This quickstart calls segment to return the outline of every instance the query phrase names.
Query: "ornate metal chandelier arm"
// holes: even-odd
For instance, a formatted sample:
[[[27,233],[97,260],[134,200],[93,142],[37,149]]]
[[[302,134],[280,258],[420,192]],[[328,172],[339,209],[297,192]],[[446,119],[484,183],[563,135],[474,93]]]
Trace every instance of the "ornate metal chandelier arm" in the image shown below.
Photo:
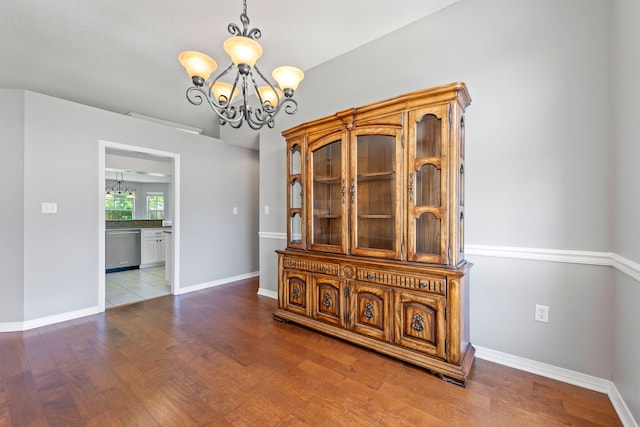
[[[282,98],[281,102],[273,110],[268,112],[261,109],[257,109],[254,111],[249,111],[246,115],[246,121],[252,129],[257,130],[266,125],[272,129],[275,125],[275,118],[282,109],[289,115],[295,114],[297,110],[297,102],[292,98]]]
[[[188,100],[194,105],[201,105],[205,99],[206,99],[211,108],[222,121],[230,123],[242,122],[243,118],[243,114],[238,115],[234,107],[221,108],[208,94],[208,90],[203,89],[202,87],[194,86],[188,88],[186,94]]]
[[[253,70],[255,70],[262,80],[267,83],[275,95],[277,100],[276,105],[280,103],[281,99],[281,98],[278,94],[278,92],[271,82],[263,75],[257,66],[258,65],[254,65]],[[260,101],[260,104],[263,105],[263,101],[257,88],[257,86],[254,79],[254,86],[256,86],[256,92],[258,93],[258,97]]]
[[[225,97],[227,102],[222,102],[218,99],[215,98],[215,94],[213,92],[214,87],[217,82],[221,81],[221,78],[228,74],[234,67],[233,63],[219,74],[208,84],[209,90],[208,96],[212,99],[216,106],[221,109],[225,109],[229,107],[233,97],[233,93],[234,93],[238,85],[239,74],[236,75],[234,82],[229,92],[228,97]]]
[[[213,86],[219,79],[225,75],[233,68],[233,64],[232,64],[217,76],[212,83],[207,85],[207,90],[206,90],[199,86],[193,86],[187,89],[186,95],[188,100],[194,105],[201,105],[203,101],[202,96],[198,93],[202,93],[207,99],[209,103],[214,105],[218,108],[222,109],[227,106],[228,102],[223,105],[218,103],[218,101],[213,98],[212,94],[212,90]]]

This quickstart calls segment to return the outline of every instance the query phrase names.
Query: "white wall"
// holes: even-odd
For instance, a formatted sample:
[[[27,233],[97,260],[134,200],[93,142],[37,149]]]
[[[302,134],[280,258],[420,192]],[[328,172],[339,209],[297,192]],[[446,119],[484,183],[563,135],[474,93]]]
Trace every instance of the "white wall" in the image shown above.
[[[105,273],[99,269],[99,210],[105,182],[99,182],[99,140],[113,142],[179,154],[181,162],[181,219],[180,273],[179,282],[181,289],[257,271],[258,265],[257,240],[258,157],[256,152],[228,145],[217,139],[183,132],[160,125],[34,93],[1,91],[0,105],[20,109],[24,106],[24,142],[20,141],[19,131],[12,135],[11,147],[18,147],[3,156],[3,162],[14,163],[16,172],[24,167],[24,182],[23,237],[0,241],[0,251],[5,252],[24,246],[24,276],[12,274],[19,281],[13,286],[23,290],[24,300],[13,292],[6,294],[3,287],[2,304],[23,306],[24,311],[2,321],[30,321],[98,307],[98,278]],[[58,203],[58,213],[54,215],[41,214],[41,202]],[[16,115],[2,114],[0,120],[2,129],[11,124]],[[239,215],[232,215],[233,206],[239,207]],[[19,174],[14,181],[21,182]]]
[[[0,168],[0,179],[4,201],[3,205],[0,209],[0,221],[3,225],[2,237],[0,241],[0,271],[2,271],[2,283],[0,287],[2,294],[0,298],[0,322],[12,322],[23,317],[23,288],[22,284],[24,261],[23,228],[24,224],[23,215],[24,159],[23,145],[24,133],[24,99],[21,91],[0,89],[0,139],[1,143]]]
[[[640,36],[640,3],[636,0],[614,0],[613,5],[613,32],[614,84],[613,127],[615,151],[613,173],[615,194],[613,230],[615,252],[635,263],[640,270],[640,228],[637,223],[640,216],[640,193],[637,186],[640,181],[640,170],[637,165],[640,158],[640,138],[637,124],[640,113],[640,84],[637,79],[640,74],[640,57],[638,47]],[[637,305],[640,300],[640,274],[634,278],[618,272],[615,279],[615,326],[614,369],[613,378],[619,391],[627,403],[636,420],[640,420],[640,334]]]
[[[609,251],[610,194],[611,22],[610,2],[606,0],[465,0],[307,72],[297,96],[300,102],[298,115],[279,121],[279,129],[355,107],[424,88],[455,81],[466,81],[473,100],[467,115],[467,166],[466,244],[477,247],[537,248],[547,250]],[[467,255],[475,265],[471,271],[471,338],[476,345],[611,380],[613,356],[613,316],[613,279],[610,267]],[[261,142],[261,203],[286,205],[285,196],[276,194],[272,188],[284,188],[283,173],[274,169],[276,162],[262,163],[262,157],[285,156],[284,142],[274,129]],[[550,323],[535,323],[533,316],[535,303],[550,305]],[[281,221],[261,221],[261,232],[286,232],[284,213]],[[278,283],[273,276],[261,277],[261,287],[275,291]],[[261,240],[265,261],[273,246]]]

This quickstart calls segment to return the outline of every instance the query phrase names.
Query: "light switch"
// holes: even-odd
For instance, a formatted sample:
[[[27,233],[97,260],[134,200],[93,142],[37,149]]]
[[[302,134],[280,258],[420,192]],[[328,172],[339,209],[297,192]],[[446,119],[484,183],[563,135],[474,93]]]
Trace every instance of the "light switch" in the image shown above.
[[[53,202],[43,202],[42,205],[42,213],[54,214],[57,213],[57,203]]]
[[[269,215],[270,211],[270,209],[269,205],[265,205],[264,208],[264,213],[265,215]]]
[[[238,213],[238,209],[237,207],[233,207],[233,215],[237,215]]]

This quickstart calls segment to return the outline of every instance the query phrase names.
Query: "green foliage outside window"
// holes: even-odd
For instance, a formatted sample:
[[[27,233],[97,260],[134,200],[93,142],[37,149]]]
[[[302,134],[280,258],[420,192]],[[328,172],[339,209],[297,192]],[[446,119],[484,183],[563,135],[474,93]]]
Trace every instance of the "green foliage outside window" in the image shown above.
[[[133,220],[134,204],[134,199],[120,198],[105,198],[105,214],[106,220]]]
[[[149,193],[147,196],[147,219],[156,220],[160,220],[164,219],[164,194],[153,194]]]

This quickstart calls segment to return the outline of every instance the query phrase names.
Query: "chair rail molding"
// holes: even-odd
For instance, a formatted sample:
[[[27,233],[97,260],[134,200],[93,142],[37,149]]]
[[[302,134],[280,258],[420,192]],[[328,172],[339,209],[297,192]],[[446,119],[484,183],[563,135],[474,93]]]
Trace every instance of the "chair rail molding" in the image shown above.
[[[640,282],[640,264],[615,253],[609,252],[586,251],[519,247],[480,245],[465,245],[465,255],[520,259],[541,261],[604,266],[610,266],[639,282]],[[265,239],[286,240],[286,233],[276,232],[266,232],[260,231],[259,237]]]
[[[260,238],[269,239],[282,240],[286,240],[287,236],[286,233],[274,232],[262,232],[262,231],[258,233]]]
[[[478,245],[465,245],[465,255],[507,258],[567,263],[592,265],[599,266],[608,266],[626,274],[640,283],[640,264],[615,253],[609,252],[584,251],[517,247]]]

